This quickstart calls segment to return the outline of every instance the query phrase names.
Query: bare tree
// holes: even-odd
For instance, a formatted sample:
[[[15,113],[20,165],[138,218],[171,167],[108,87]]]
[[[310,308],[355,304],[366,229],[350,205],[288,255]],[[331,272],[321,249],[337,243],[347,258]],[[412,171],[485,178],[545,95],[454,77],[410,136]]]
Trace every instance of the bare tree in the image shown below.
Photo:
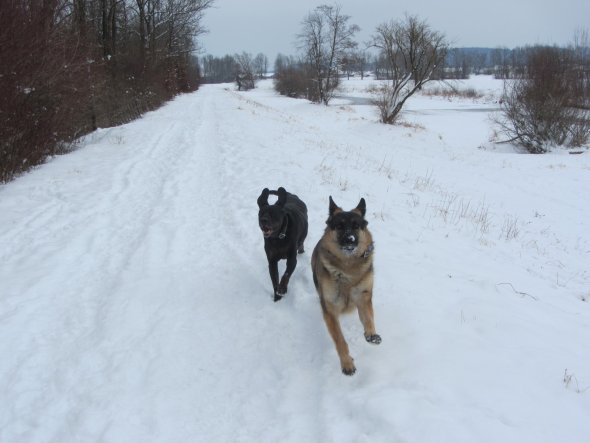
[[[317,98],[314,101],[328,105],[338,84],[338,62],[344,55],[346,51],[357,45],[353,40],[354,34],[359,31],[359,26],[348,24],[350,16],[342,14],[340,5],[322,5],[317,7],[305,17],[302,23],[302,31],[297,37],[300,47],[313,72],[313,76],[315,93],[310,95]]]
[[[244,52],[241,54],[237,54],[234,56],[236,71],[235,80],[239,90],[250,90],[255,88],[256,79],[254,60],[251,54]]]
[[[365,50],[360,50],[358,51],[354,51],[354,58],[356,65],[356,69],[360,76],[361,76],[361,80],[364,79],[366,73],[370,58],[370,54]]]
[[[492,62],[494,66],[494,72],[495,78],[506,79],[510,77],[510,49],[503,47],[499,47],[493,50],[492,57]]]
[[[574,90],[574,94],[577,98],[576,106],[581,108],[590,109],[590,36],[588,28],[580,28],[575,30],[573,41],[571,45],[571,49],[573,60],[573,66],[569,73],[571,77],[571,83]]]
[[[257,78],[263,79],[268,71],[268,59],[263,53],[258,53],[253,61],[254,72]]]
[[[429,25],[415,16],[406,16],[404,20],[398,21],[391,21],[378,26],[372,40],[372,45],[380,50],[391,76],[391,82],[381,89],[375,102],[380,110],[382,122],[392,124],[396,121],[406,100],[430,80],[437,67],[441,66],[444,62],[448,48],[448,44],[443,34],[431,29]]]
[[[467,54],[460,48],[453,48],[448,51],[450,56],[451,62],[447,64],[447,69],[445,73],[445,79],[465,79],[469,78],[470,70],[472,63],[471,57]]]

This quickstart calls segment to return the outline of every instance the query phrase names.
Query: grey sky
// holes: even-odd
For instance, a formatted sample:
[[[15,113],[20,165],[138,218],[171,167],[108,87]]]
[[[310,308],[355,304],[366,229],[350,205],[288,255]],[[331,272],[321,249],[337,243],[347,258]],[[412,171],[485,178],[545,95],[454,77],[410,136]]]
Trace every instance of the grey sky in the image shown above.
[[[492,47],[505,46],[511,48],[528,44],[553,44],[566,45],[571,41],[577,28],[590,29],[590,0],[554,0],[550,2],[539,0],[422,0],[404,1],[382,0],[342,0],[335,2],[342,6],[342,13],[352,16],[350,22],[360,26],[359,42],[367,41],[376,26],[385,21],[402,17],[404,13],[415,14],[424,19],[436,30],[444,33],[453,46],[480,47]],[[273,63],[277,53],[296,55],[296,34],[300,31],[302,19],[318,5],[335,3],[330,1],[311,0],[217,0],[215,6],[206,12],[203,22],[210,32],[199,39],[204,53],[220,56],[246,51],[254,55],[261,52]]]

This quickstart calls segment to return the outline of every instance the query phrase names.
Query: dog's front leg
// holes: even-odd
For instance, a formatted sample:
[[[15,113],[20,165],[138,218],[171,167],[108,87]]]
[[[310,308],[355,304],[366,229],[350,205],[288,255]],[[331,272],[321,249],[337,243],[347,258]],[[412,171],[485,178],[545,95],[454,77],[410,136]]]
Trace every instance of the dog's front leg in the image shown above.
[[[373,307],[372,304],[372,287],[362,292],[359,300],[357,306],[359,317],[363,325],[365,338],[369,343],[376,344],[381,344],[381,337],[375,331]]]
[[[278,263],[278,259],[269,258],[269,272],[271,280],[273,286],[274,300],[275,302],[281,299],[282,295],[279,292],[279,280]]]
[[[324,320],[328,330],[334,342],[340,360],[342,372],[346,375],[352,375],[356,372],[356,368],[353,362],[353,359],[350,355],[348,346],[341,329],[338,317],[338,314],[331,312],[322,304]]]
[[[287,293],[289,280],[294,271],[296,267],[297,261],[297,254],[295,250],[288,256],[287,261],[286,268],[285,272],[282,277],[279,286],[279,293],[281,296]]]

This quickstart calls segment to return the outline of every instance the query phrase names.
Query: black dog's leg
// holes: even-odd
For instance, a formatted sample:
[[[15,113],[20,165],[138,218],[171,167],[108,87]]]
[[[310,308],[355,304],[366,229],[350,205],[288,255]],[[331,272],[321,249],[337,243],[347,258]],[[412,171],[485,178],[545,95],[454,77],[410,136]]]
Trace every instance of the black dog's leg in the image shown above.
[[[297,254],[295,249],[289,255],[287,259],[286,269],[281,279],[279,286],[279,293],[281,296],[288,292],[287,290],[290,277],[293,273],[296,267],[297,261]]]
[[[298,242],[297,249],[297,253],[301,254],[305,252],[304,247],[304,242],[306,238],[307,234],[308,227],[307,226],[307,218],[305,218],[302,232]]]
[[[269,258],[269,272],[273,287],[274,299],[275,302],[282,298],[282,294],[279,293],[279,281],[278,264],[278,260]]]

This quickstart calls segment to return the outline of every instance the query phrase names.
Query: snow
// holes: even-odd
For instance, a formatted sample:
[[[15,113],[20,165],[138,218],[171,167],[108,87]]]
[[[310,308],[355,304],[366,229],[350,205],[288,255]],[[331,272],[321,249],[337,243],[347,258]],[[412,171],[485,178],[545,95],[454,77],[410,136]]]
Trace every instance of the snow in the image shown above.
[[[275,95],[269,80],[250,92],[236,92],[231,85],[208,85],[124,126],[100,130],[86,137],[74,153],[58,157],[0,189],[0,442],[490,442],[586,442],[590,431],[590,253],[588,195],[590,184],[590,151],[576,156],[558,150],[546,155],[521,155],[508,145],[497,145],[491,118],[502,83],[487,77],[475,77],[460,84],[484,92],[486,98],[474,100],[413,96],[399,126],[379,125],[375,108],[367,105],[369,80],[350,79],[329,108]],[[341,374],[336,351],[324,325],[310,270],[311,251],[324,230],[329,194],[344,209],[355,207],[361,196],[367,200],[367,218],[376,244],[374,305],[377,331],[384,340],[380,346],[367,345],[356,314],[341,320],[358,372],[351,378]],[[309,236],[285,298],[274,304],[261,233],[258,228],[256,199],[263,188],[283,186],[303,199],[309,208]]]

